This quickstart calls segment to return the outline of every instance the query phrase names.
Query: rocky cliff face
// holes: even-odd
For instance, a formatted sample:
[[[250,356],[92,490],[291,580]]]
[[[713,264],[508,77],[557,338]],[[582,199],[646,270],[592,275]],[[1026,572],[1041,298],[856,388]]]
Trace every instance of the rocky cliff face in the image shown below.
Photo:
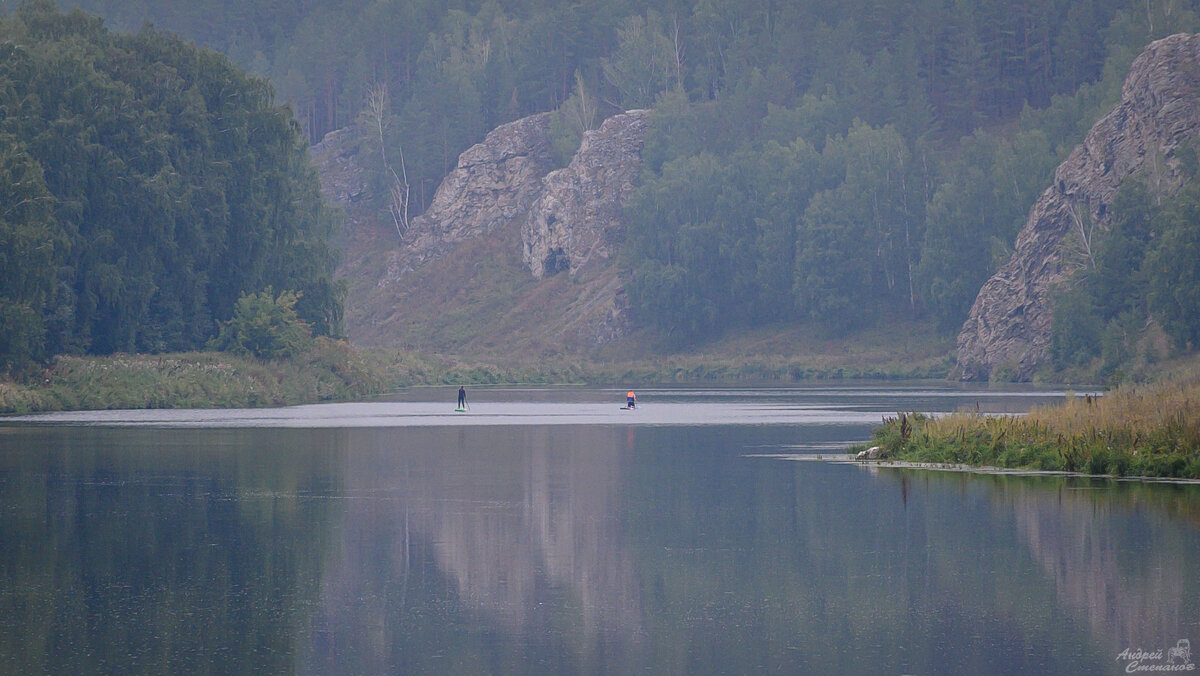
[[[568,345],[601,345],[620,338],[628,332],[627,305],[622,284],[611,261],[623,237],[623,210],[641,166],[640,152],[648,125],[649,111],[632,111],[609,118],[598,130],[588,132],[569,167],[553,172],[548,114],[535,115],[499,127],[461,155],[456,166],[439,187],[429,207],[400,237],[385,212],[372,213],[363,168],[355,163],[357,144],[353,130],[336,132],[313,148],[327,198],[347,212],[341,275],[349,284],[344,326],[351,341],[363,345],[402,345],[425,349],[556,349]],[[567,283],[547,279],[568,270]]]
[[[636,110],[608,118],[598,130],[586,132],[579,149],[568,167],[551,173],[543,180],[542,193],[530,211],[530,216],[522,230],[524,262],[537,279],[565,271],[576,277],[590,263],[604,265],[620,245],[624,222],[622,210],[632,190],[641,165],[641,151],[649,122],[649,110]]]
[[[1092,127],[1085,139],[1056,170],[1053,184],[1039,197],[1017,239],[1014,255],[982,288],[958,337],[958,364],[963,379],[985,379],[1002,368],[1009,377],[1026,380],[1049,355],[1052,288],[1065,281],[1086,262],[1093,236],[1106,232],[1112,223],[1107,210],[1123,180],[1136,173],[1145,173],[1155,188],[1168,193],[1179,185],[1175,151],[1200,133],[1200,35],[1176,35],[1153,43],[1134,62],[1124,85],[1120,104]]]
[[[440,184],[428,209],[413,220],[411,228],[404,238],[404,257],[414,264],[446,254],[459,242],[489,233],[510,222],[524,217],[533,203],[543,192],[542,181],[553,165],[549,132],[550,113],[543,113],[502,125],[488,134],[483,141],[462,153],[455,168]]]

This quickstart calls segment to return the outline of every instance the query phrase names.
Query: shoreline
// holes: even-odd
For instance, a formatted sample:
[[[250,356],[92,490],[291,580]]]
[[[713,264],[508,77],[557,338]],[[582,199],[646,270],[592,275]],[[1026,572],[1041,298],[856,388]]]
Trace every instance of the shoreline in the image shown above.
[[[1042,470],[988,466],[978,466],[959,463],[946,463],[888,460],[861,460],[851,457],[844,458],[827,456],[819,454],[753,454],[744,457],[771,458],[790,461],[804,461],[854,465],[873,468],[910,469],[984,475],[1031,476],[1057,476],[1074,478],[1147,483],[1163,483],[1187,485],[1200,485],[1200,479],[1169,477],[1139,476],[1120,476],[1105,474],[1093,474],[1060,470]]]
[[[287,359],[263,360],[214,351],[164,354],[117,354],[105,356],[60,356],[35,373],[17,379],[0,374],[0,415],[61,411],[166,408],[251,408],[364,399],[419,387],[553,385],[574,386],[632,382],[666,384],[793,384],[829,381],[882,380],[943,380],[948,372],[935,363],[909,368],[864,365],[856,368],[833,364],[805,364],[778,358],[675,357],[656,363],[641,361],[602,363],[565,357],[532,363],[494,363],[400,350],[363,350],[337,340],[318,339],[311,349]]]

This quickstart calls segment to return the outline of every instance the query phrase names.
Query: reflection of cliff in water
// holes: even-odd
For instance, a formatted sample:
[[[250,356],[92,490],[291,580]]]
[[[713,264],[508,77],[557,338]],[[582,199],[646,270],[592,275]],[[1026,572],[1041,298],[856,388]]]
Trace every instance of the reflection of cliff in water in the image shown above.
[[[1062,481],[1055,492],[1042,484],[1025,481],[1008,485],[1006,493],[1015,512],[1017,528],[1039,566],[1053,582],[1060,602],[1086,620],[1096,638],[1111,646],[1169,646],[1192,631],[1198,618],[1195,564],[1187,554],[1197,550],[1196,516],[1200,511],[1194,486],[1179,487],[1102,484],[1094,487],[1077,481]]]
[[[354,451],[346,455],[344,495],[349,496],[337,549],[330,553],[313,640],[314,656],[302,662],[315,667],[355,664],[367,671],[475,664],[458,662],[468,654],[490,668],[520,662],[512,652],[526,649],[548,650],[593,667],[615,643],[613,654],[631,655],[643,632],[637,581],[622,518],[621,476],[627,465],[626,430],[611,428],[421,428],[351,432]],[[436,645],[456,654],[437,654]]]

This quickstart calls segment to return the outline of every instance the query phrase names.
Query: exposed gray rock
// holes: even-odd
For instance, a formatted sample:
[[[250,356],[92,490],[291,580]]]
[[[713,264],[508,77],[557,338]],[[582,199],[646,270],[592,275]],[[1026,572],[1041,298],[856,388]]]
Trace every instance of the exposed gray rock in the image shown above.
[[[460,156],[456,166],[439,187],[426,211],[414,219],[402,237],[378,196],[371,196],[360,131],[352,128],[335,132],[312,148],[327,198],[347,214],[341,240],[343,256],[338,276],[348,282],[344,327],[351,341],[361,345],[415,344],[412,339],[435,341],[439,349],[473,341],[487,350],[510,344],[519,350],[602,345],[629,334],[628,303],[621,278],[610,260],[623,237],[623,210],[640,167],[640,150],[648,127],[646,111],[632,111],[605,122],[599,130],[587,133],[570,167],[551,175],[550,113],[539,114],[498,127]],[[490,306],[485,311],[494,324],[491,333],[473,336],[454,329],[456,320],[445,321],[491,282],[518,290],[502,307]],[[546,247],[538,257],[556,270],[570,270],[570,279],[534,284],[523,274],[532,270],[523,254]],[[411,328],[431,322],[444,327],[428,333]],[[496,278],[508,269],[521,276],[520,281]],[[464,264],[461,255],[475,258],[475,265]],[[475,279],[482,269],[492,277]],[[556,246],[562,254],[546,254]],[[545,322],[548,313],[559,320]]]
[[[553,165],[549,132],[550,113],[541,113],[503,125],[490,132],[483,141],[462,153],[455,168],[440,184],[428,209],[414,220],[404,239],[405,254],[412,265],[443,255],[458,242],[490,232],[514,219],[523,217],[542,191],[542,180]]]
[[[310,154],[321,178],[322,192],[331,203],[346,206],[357,203],[366,195],[367,187],[363,169],[357,159],[360,142],[357,129],[350,127],[330,132],[318,143],[310,147]]]
[[[528,220],[522,230],[524,262],[537,279],[565,271],[576,277],[589,263],[605,265],[618,248],[624,232],[623,209],[633,188],[641,166],[641,152],[649,122],[650,110],[634,110],[608,118],[598,130],[585,132],[580,148],[567,168],[552,172],[544,179],[542,194],[531,208]]]
[[[855,460],[877,460],[882,458],[884,454],[884,449],[879,446],[873,446],[860,452],[855,455]]]
[[[1092,127],[1082,144],[1056,169],[1053,185],[1040,195],[1017,239],[1013,257],[984,284],[958,337],[958,365],[963,379],[985,379],[1001,368],[1009,378],[1027,379],[1049,355],[1052,289],[1087,263],[1093,235],[1107,231],[1112,224],[1108,207],[1124,179],[1143,171],[1155,190],[1167,195],[1180,185],[1175,150],[1197,137],[1200,126],[1200,35],[1176,35],[1152,43],[1134,62],[1123,86],[1121,103]]]

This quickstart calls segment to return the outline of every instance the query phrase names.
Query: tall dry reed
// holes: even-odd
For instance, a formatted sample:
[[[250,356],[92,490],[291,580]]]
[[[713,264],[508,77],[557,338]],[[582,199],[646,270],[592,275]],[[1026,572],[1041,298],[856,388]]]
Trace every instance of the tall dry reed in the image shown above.
[[[1200,478],[1200,379],[1123,387],[1101,396],[1069,396],[1060,404],[1038,408],[1023,416],[989,416],[971,411],[933,417],[909,413],[887,421],[875,434],[875,441],[893,458],[930,462],[947,462],[1083,472],[1097,474]]]

